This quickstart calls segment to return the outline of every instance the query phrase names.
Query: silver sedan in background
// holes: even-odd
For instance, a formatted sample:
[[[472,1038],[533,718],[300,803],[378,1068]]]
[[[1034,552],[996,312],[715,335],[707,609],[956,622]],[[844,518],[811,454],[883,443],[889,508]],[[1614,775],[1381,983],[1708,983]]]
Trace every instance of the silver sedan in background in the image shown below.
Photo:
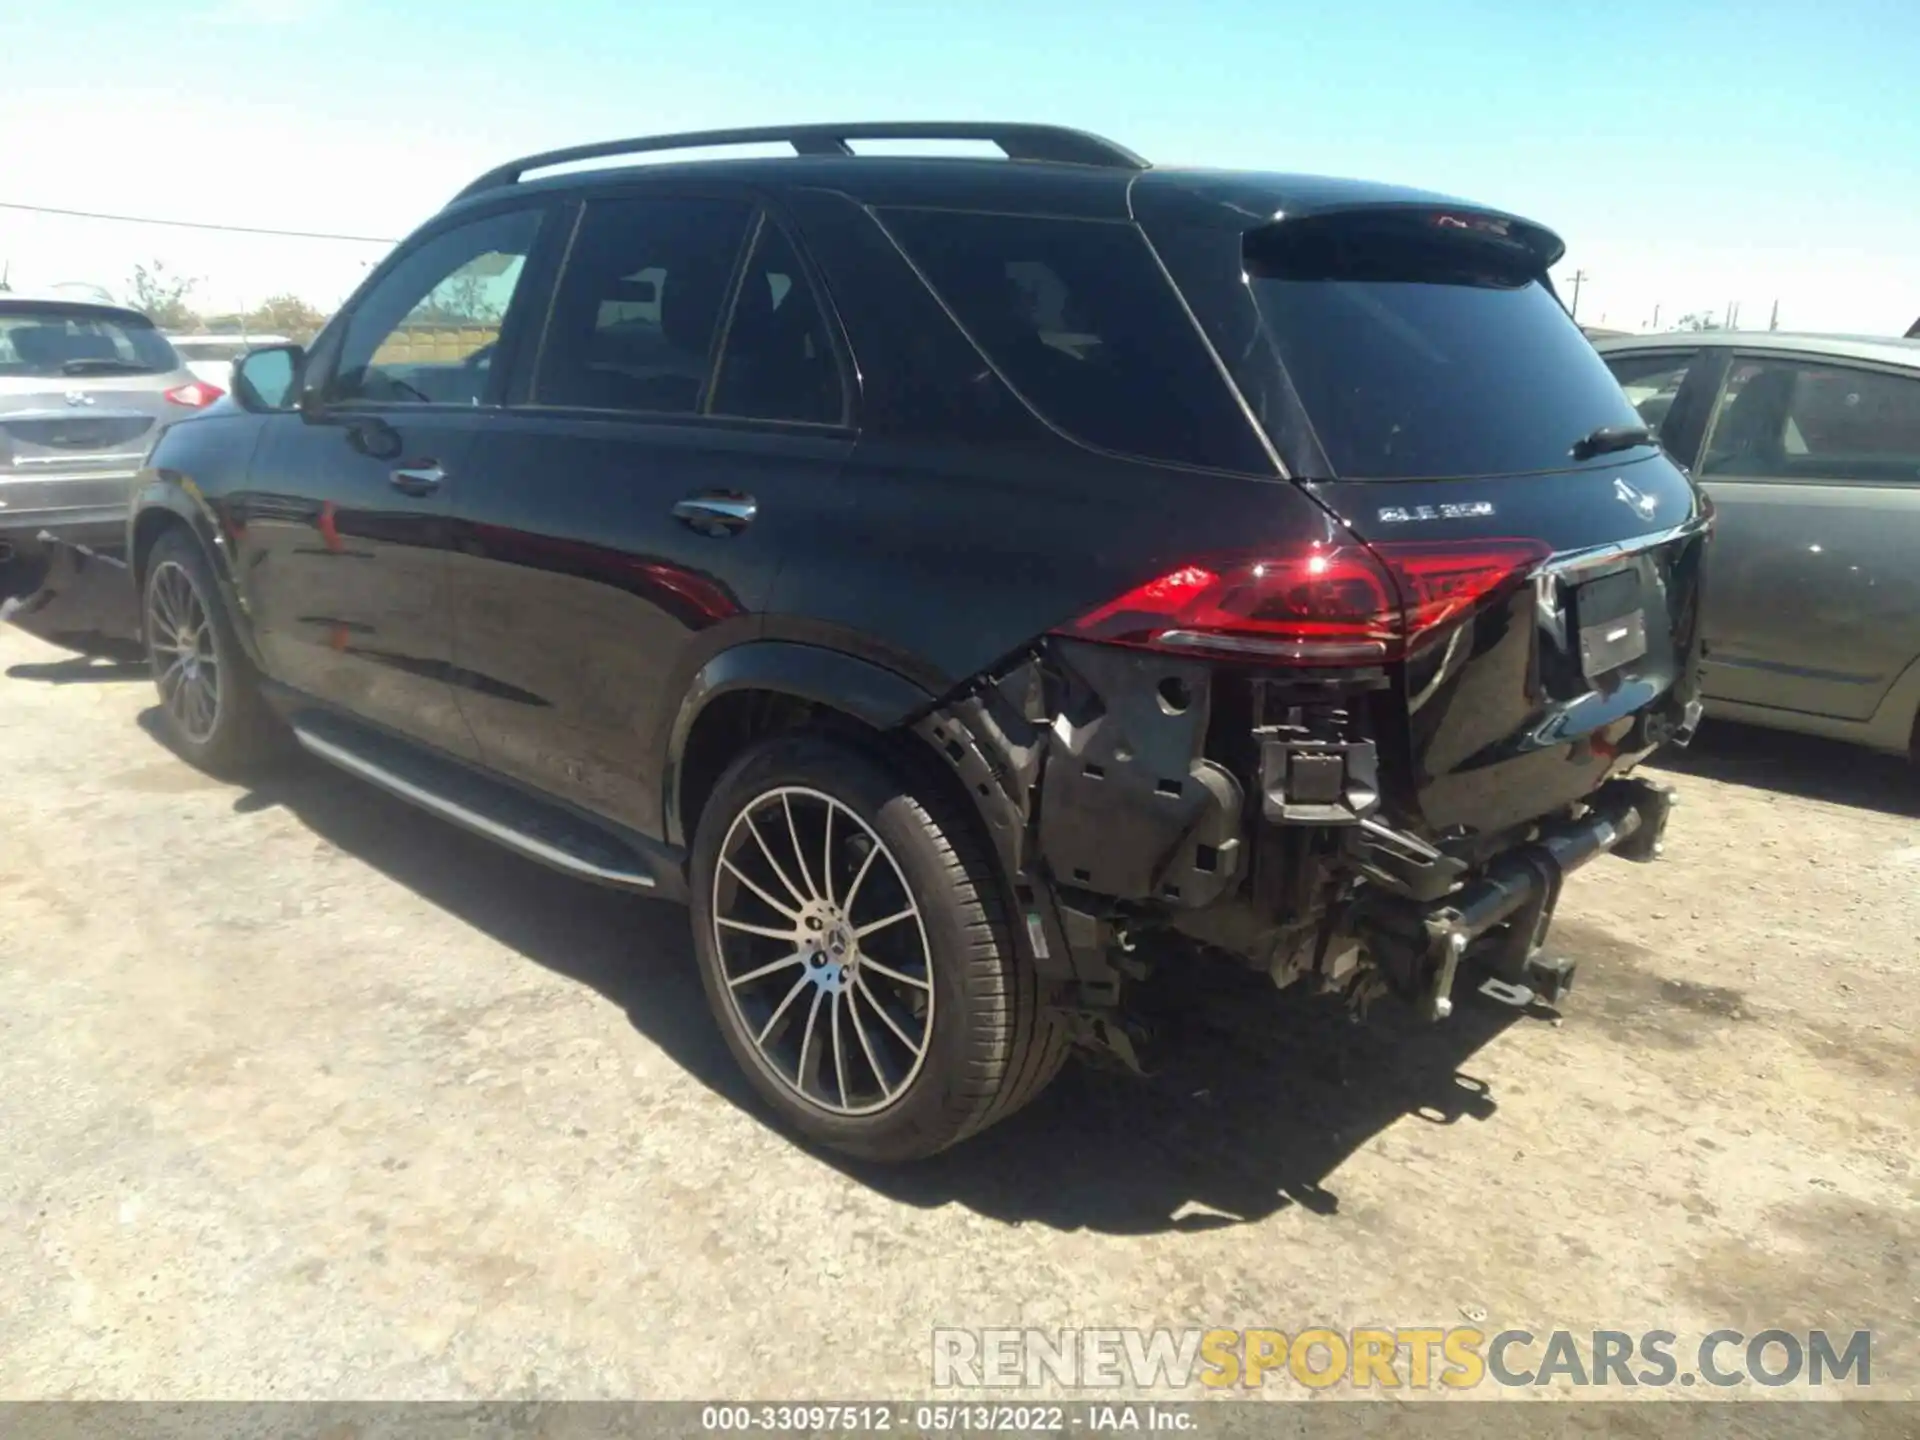
[[[1703,601],[1708,714],[1779,729],[1842,739],[1920,759],[1920,340],[1735,332],[1682,333],[1597,340],[1596,346],[1647,424],[1702,484],[1719,511]]]

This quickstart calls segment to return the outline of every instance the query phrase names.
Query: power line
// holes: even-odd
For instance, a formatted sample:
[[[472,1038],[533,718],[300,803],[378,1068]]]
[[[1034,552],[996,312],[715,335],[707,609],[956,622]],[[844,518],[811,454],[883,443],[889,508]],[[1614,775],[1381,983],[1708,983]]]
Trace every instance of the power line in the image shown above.
[[[395,238],[279,229],[110,214],[0,201],[0,209],[96,220],[223,232],[389,245],[399,243]]]

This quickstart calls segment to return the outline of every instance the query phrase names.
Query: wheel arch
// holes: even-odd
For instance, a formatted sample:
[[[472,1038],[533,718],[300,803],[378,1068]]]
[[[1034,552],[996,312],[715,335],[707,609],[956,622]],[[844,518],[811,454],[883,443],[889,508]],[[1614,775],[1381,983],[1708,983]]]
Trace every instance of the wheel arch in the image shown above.
[[[165,534],[176,529],[187,533],[199,547],[212,572],[235,633],[252,664],[264,670],[244,603],[234,579],[230,549],[209,509],[181,484],[161,480],[147,486],[134,499],[133,517],[129,525],[127,560],[136,595],[140,600],[141,622],[144,629],[144,595],[150,557]]]
[[[912,680],[871,661],[837,650],[797,642],[761,640],[735,646],[709,659],[690,684],[668,732],[662,767],[663,835],[669,844],[689,848],[703,807],[722,771],[745,746],[765,735],[801,724],[821,725],[870,739],[907,734],[906,725],[933,706],[938,698]]]
[[[1907,755],[1920,765],[1920,657],[1916,657],[1891,685],[1865,727],[1867,743],[1874,748],[1890,753]]]

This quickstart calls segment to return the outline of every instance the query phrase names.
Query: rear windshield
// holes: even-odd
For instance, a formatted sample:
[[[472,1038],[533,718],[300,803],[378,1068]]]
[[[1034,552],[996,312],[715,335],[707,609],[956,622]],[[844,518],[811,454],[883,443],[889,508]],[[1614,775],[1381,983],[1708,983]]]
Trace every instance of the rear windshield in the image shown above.
[[[61,377],[92,375],[164,373],[178,368],[179,362],[171,345],[147,319],[134,313],[77,305],[28,306],[0,303],[0,376]]]
[[[1299,223],[1249,235],[1245,254],[1247,278],[1263,322],[1335,477],[1352,479],[1437,478],[1539,472],[1569,468],[1574,444],[1598,428],[1642,423],[1606,367],[1539,276],[1470,239],[1396,234],[1391,229]]]

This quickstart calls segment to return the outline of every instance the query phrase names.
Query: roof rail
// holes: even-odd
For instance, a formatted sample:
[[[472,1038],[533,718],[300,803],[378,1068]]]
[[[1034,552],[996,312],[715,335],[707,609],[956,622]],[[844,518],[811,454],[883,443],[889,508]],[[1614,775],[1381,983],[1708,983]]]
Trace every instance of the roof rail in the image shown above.
[[[459,192],[455,200],[518,182],[526,171],[599,158],[682,149],[766,143],[790,143],[797,155],[852,155],[850,140],[985,140],[998,146],[1012,160],[1054,162],[1133,170],[1149,168],[1147,161],[1119,144],[1077,129],[1039,124],[978,122],[858,122],[745,128],[642,137],[576,146],[523,157],[485,172]]]

